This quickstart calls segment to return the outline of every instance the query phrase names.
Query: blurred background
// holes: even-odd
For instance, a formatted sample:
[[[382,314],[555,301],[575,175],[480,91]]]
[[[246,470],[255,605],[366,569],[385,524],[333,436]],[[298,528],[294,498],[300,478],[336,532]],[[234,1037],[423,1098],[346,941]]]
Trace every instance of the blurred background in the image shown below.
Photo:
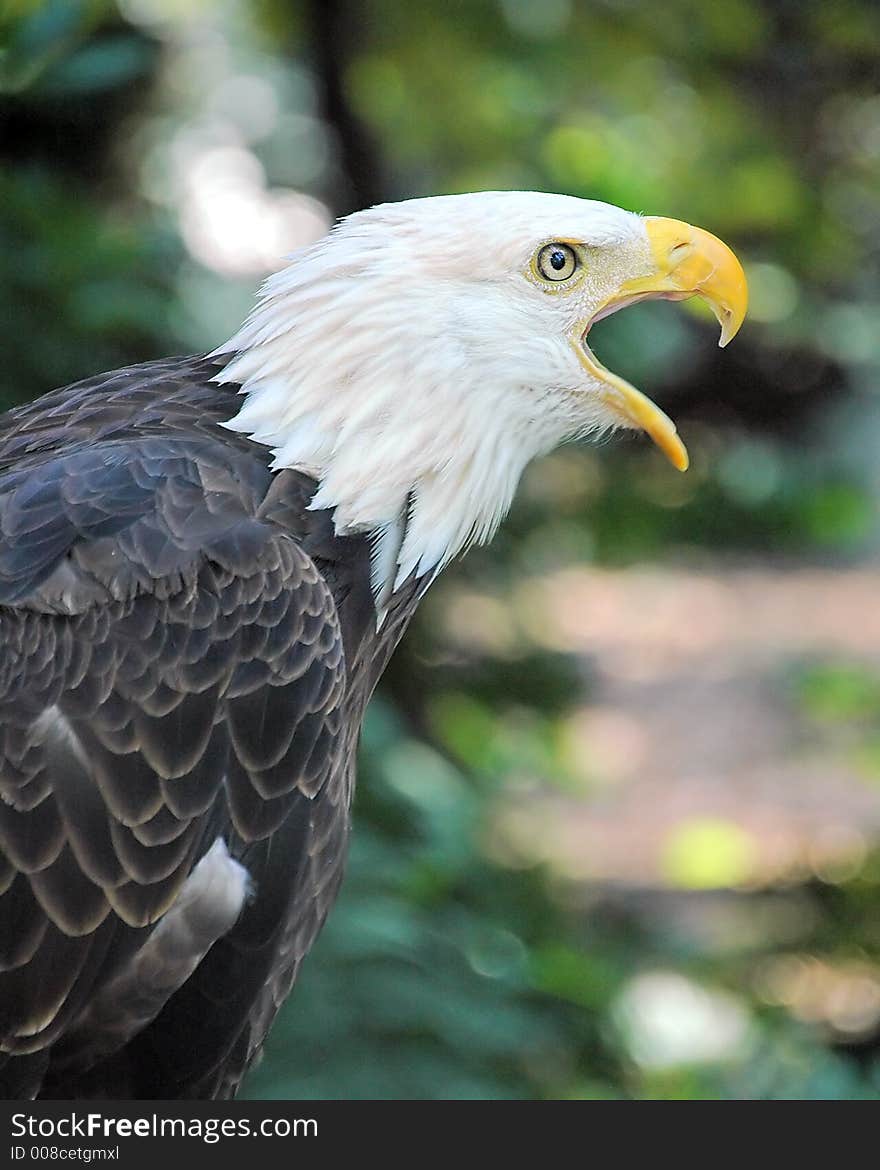
[[[752,288],[751,316],[730,350],[717,350],[717,327],[689,305],[643,304],[598,325],[590,339],[604,362],[642,386],[674,416],[692,454],[691,472],[680,477],[643,438],[619,436],[600,447],[567,448],[532,468],[502,534],[435,585],[372,705],[365,729],[353,851],[344,893],[245,1090],[252,1098],[877,1097],[880,1092],[880,460],[880,8],[870,0],[667,0],[663,5],[620,0],[6,0],[0,18],[0,390],[3,408],[99,370],[177,352],[211,349],[231,333],[280,257],[320,236],[336,216],[381,200],[492,187],[562,191],[699,223],[727,240],[743,258]]]

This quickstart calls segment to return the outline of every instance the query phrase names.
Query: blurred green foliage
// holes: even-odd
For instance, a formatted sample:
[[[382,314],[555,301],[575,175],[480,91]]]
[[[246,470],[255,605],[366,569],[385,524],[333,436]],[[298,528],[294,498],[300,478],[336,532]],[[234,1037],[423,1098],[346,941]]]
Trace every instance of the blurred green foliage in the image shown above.
[[[667,847],[665,890],[583,890],[510,854],[498,841],[495,814],[508,786],[535,780],[570,788],[563,723],[592,680],[583,661],[530,643],[521,631],[450,649],[443,618],[468,589],[503,599],[511,582],[576,563],[621,564],[706,553],[829,561],[864,555],[876,547],[880,261],[880,9],[870,0],[629,3],[513,0],[329,2],[125,0],[12,0],[0,13],[0,263],[0,401],[6,406],[87,374],[183,349],[215,346],[232,329],[252,297],[258,267],[212,264],[189,199],[190,164],[208,149],[246,152],[261,192],[296,189],[343,213],[370,191],[388,198],[489,187],[555,189],[706,224],[745,255],[753,296],[751,323],[721,360],[711,326],[699,314],[666,305],[641,305],[596,327],[602,359],[668,403],[692,449],[693,470],[680,480],[638,439],[590,452],[563,450],[528,476],[510,520],[490,550],[479,550],[434,589],[368,716],[351,861],[343,895],[247,1087],[255,1097],[875,1097],[880,1087],[876,1035],[795,1013],[780,986],[824,987],[837,969],[880,962],[877,906],[880,860],[870,854],[853,870],[801,876],[778,888],[741,888],[750,845],[728,821],[685,822]],[[880,683],[865,667],[814,662],[792,680],[791,699],[808,719],[842,728],[868,774],[878,775]],[[663,1061],[678,1036],[645,1032],[655,972],[675,972],[664,1002],[689,1002],[679,1032],[703,1010],[733,1037],[724,1053]],[[678,911],[692,903],[720,924],[721,939],[688,934]]]

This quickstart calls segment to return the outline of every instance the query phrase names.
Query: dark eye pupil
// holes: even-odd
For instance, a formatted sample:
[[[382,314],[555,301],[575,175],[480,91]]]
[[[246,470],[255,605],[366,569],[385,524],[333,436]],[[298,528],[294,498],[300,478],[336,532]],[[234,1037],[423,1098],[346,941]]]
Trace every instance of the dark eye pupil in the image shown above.
[[[559,271],[565,267],[567,260],[566,255],[560,250],[554,250],[549,257],[550,265],[554,270]]]

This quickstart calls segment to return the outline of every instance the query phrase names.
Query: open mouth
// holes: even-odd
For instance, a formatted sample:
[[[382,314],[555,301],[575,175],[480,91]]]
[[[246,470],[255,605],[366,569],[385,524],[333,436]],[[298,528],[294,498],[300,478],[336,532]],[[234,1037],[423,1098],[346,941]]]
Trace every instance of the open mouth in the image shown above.
[[[580,360],[593,379],[602,385],[604,404],[623,426],[644,430],[678,470],[685,471],[690,463],[687,451],[670,417],[648,397],[624,379],[601,364],[587,343],[588,334],[595,323],[635,303],[648,299],[683,300],[697,295],[709,304],[722,327],[720,346],[726,345],[737,332],[745,316],[748,296],[745,276],[737,258],[723,242],[701,229],[673,220],[649,218],[644,221],[656,269],[647,276],[628,280],[579,328],[575,348]]]
[[[645,293],[620,298],[606,305],[587,323],[580,336],[580,344],[584,363],[594,378],[605,385],[604,401],[607,408],[618,417],[621,426],[644,430],[678,470],[685,471],[689,465],[689,455],[673,421],[659,406],[634,386],[602,364],[588,344],[587,339],[593,324],[638,302],[649,300],[681,300],[692,294],[684,293]]]

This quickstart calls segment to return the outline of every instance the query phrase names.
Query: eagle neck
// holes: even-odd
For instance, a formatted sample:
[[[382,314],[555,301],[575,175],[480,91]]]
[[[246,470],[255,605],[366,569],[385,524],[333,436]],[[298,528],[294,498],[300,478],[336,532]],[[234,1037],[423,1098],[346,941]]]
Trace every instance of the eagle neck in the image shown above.
[[[216,380],[238,382],[243,399],[238,413],[223,425],[270,448],[272,470],[291,469],[310,475],[318,484],[309,508],[330,511],[337,536],[366,534],[371,548],[371,586],[380,625],[393,596],[411,577],[423,580],[423,592],[450,561],[474,544],[490,540],[511,504],[522,471],[533,456],[550,449],[559,441],[558,429],[526,408],[506,386],[484,387],[477,394],[461,372],[444,380],[427,367],[415,384],[383,365],[371,370],[367,361],[357,377],[332,381],[293,357],[295,346],[266,340],[233,355]]]

